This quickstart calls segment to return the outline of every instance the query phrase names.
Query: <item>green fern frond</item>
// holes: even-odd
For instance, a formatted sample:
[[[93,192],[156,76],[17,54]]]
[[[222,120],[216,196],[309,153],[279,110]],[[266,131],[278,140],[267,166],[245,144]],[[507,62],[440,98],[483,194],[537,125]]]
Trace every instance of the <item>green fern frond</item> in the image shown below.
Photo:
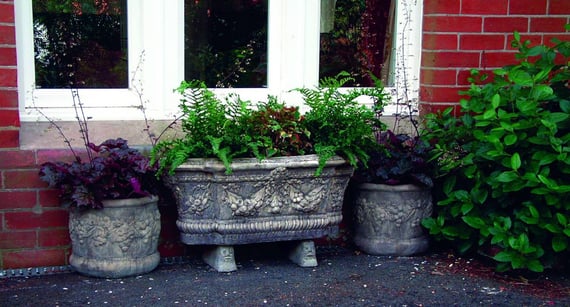
[[[318,156],[319,160],[319,165],[315,173],[315,176],[319,176],[321,175],[327,161],[336,155],[337,148],[333,146],[326,146],[319,144],[315,147],[315,151]]]
[[[373,88],[339,89],[354,79],[345,72],[331,78],[324,78],[318,87],[296,89],[302,96],[310,111],[301,116],[298,108],[288,107],[273,96],[268,96],[267,101],[258,103],[255,107],[250,101],[243,101],[238,95],[232,94],[221,100],[201,81],[183,81],[176,91],[181,94],[180,109],[182,113],[181,128],[185,135],[180,139],[159,142],[152,151],[152,163],[159,163],[160,170],[173,170],[189,158],[202,157],[215,157],[221,160],[229,174],[232,159],[239,157],[254,157],[261,159],[278,155],[298,155],[308,153],[316,153],[319,157],[319,167],[317,174],[321,173],[327,161],[335,155],[340,155],[353,165],[359,160],[365,161],[368,157],[365,152],[373,141],[373,127],[377,126],[375,111],[358,103],[357,98],[363,95],[374,97],[384,102],[387,98],[380,86]]]

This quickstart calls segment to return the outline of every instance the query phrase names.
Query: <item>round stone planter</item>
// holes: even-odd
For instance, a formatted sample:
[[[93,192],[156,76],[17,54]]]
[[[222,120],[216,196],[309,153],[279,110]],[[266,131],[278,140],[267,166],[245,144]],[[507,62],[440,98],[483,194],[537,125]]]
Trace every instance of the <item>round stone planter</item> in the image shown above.
[[[96,209],[80,210],[74,207],[70,211],[69,230],[72,243],[72,253],[70,257],[70,263],[73,268],[80,273],[94,277],[117,278],[146,273],[156,268],[160,260],[160,255],[157,249],[160,230],[160,214],[157,206],[158,196],[118,200],[108,200],[103,202],[104,209]]]
[[[429,248],[429,239],[420,224],[421,220],[432,215],[432,198],[430,189],[420,187],[412,184],[391,186],[391,185],[365,183],[357,186],[354,195],[354,242],[357,247],[368,254],[377,255],[392,255],[407,256],[424,252]]]
[[[342,219],[342,206],[345,189],[354,170],[339,156],[329,160],[320,176],[314,175],[318,165],[318,157],[314,155],[301,156],[273,158],[261,161],[254,159],[235,159],[231,165],[232,174],[228,175],[223,164],[215,159],[191,159],[176,169],[174,175],[170,179],[170,184],[176,197],[178,209],[177,225],[181,233],[182,243],[194,245],[213,245],[222,247],[204,256],[205,260],[219,271],[230,271],[235,269],[232,246],[239,244],[301,240],[309,240],[296,248],[300,254],[292,255],[292,260],[303,266],[315,266],[313,239],[338,233],[338,226]]]

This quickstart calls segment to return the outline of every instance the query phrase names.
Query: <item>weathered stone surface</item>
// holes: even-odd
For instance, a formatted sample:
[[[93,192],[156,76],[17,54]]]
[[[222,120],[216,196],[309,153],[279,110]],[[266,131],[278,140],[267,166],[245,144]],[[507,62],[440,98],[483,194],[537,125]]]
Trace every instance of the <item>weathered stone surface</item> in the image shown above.
[[[216,246],[211,248],[203,253],[202,257],[205,262],[219,272],[231,272],[237,270],[237,266],[235,262],[235,255],[233,246]]]
[[[317,266],[316,252],[314,242],[311,240],[305,240],[307,241],[302,241],[297,244],[292,250],[289,254],[289,259],[293,262],[297,264],[302,267],[313,267]]]
[[[354,204],[355,223],[354,244],[364,252],[375,255],[393,255],[408,256],[426,251],[429,246],[429,240],[420,224],[422,219],[431,215],[432,211],[432,202],[431,191],[414,185],[400,185],[394,186],[379,184],[360,184],[356,189]]]
[[[301,250],[293,253],[292,260],[302,266],[317,266],[312,239],[338,233],[338,226],[342,219],[342,206],[345,190],[353,170],[342,158],[336,157],[328,162],[320,177],[315,175],[319,160],[316,155],[274,158],[262,161],[255,159],[236,159],[232,164],[232,174],[226,174],[222,163],[214,159],[191,159],[176,169],[174,176],[169,179],[177,201],[178,215],[177,225],[181,233],[181,242],[192,245],[217,245],[221,246],[204,254],[204,260],[217,270],[222,272],[234,270],[235,263],[225,248],[240,244],[301,240],[309,240],[301,244]],[[308,257],[309,241],[312,246],[313,256]]]
[[[149,272],[156,268],[160,260],[160,255],[157,249],[160,230],[160,214],[157,206],[158,196],[144,198],[104,201],[104,209],[98,210],[93,209],[85,210],[71,209],[70,214],[69,229],[72,242],[72,254],[70,258],[70,265],[80,273],[96,277],[117,278]]]
[[[341,210],[345,189],[353,170],[343,159],[337,158],[330,161],[320,176],[314,175],[318,162],[318,157],[314,155],[305,156],[273,158],[261,162],[255,159],[236,159],[232,165],[232,174],[225,174],[225,169],[222,163],[213,159],[191,159],[176,170],[171,182],[177,200],[178,210],[178,218],[177,225],[181,232],[181,240],[187,244],[204,244],[227,245],[309,239],[338,233],[338,225],[342,218]]]

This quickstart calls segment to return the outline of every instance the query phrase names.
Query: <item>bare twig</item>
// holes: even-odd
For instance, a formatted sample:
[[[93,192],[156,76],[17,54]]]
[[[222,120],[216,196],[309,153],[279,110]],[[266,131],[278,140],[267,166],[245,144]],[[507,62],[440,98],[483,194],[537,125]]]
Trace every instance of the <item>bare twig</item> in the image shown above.
[[[89,137],[87,120],[91,118],[86,117],[84,110],[83,105],[80,98],[79,92],[77,88],[72,88],[71,90],[72,96],[73,106],[76,116],[77,123],[80,129],[79,131],[85,147],[90,163],[93,161],[93,155],[89,147],[90,142]]]
[[[144,49],[139,56],[139,60],[136,67],[132,77],[131,82],[133,89],[138,96],[139,104],[137,108],[142,112],[145,124],[145,128],[142,130],[146,132],[150,142],[154,147],[159,138],[155,138],[153,133],[151,132],[149,120],[146,111],[146,105],[149,101],[144,98],[144,91],[140,83],[141,83],[137,76],[142,70],[145,54]]]
[[[146,133],[151,144],[154,146],[168,130],[173,128],[182,116],[175,117],[173,121],[165,128],[161,132],[158,136],[151,132],[150,121],[147,116],[146,107],[148,100],[144,96],[144,90],[141,84],[140,79],[136,76],[141,72],[142,72],[145,54],[144,50],[139,57],[139,61],[135,70],[132,77],[131,82],[133,89],[138,96],[139,104],[137,107],[142,113],[144,120],[145,124],[145,128],[143,129]]]
[[[74,157],[77,162],[81,162],[81,159],[71,144],[71,140],[66,136],[61,127],[56,123],[54,119],[51,118],[44,113],[43,110],[36,105],[34,96],[32,93],[32,105],[35,110],[50,123],[50,126],[55,127],[55,128],[63,139],[65,144],[70,150]]]
[[[401,32],[401,41],[399,65],[397,63],[398,68],[396,76],[397,80],[402,81],[401,85],[403,89],[402,93],[403,97],[397,97],[396,108],[396,112],[394,124],[394,131],[400,126],[400,121],[407,118],[410,122],[416,134],[419,135],[418,121],[414,118],[414,114],[418,112],[414,107],[414,102],[409,97],[409,88],[408,75],[406,67],[406,55],[404,46],[405,44],[405,35],[410,22],[410,14],[408,8],[404,7],[404,13],[405,17],[403,25],[403,29]],[[406,108],[400,112],[400,107],[402,105]],[[401,84],[396,82],[396,88]],[[404,0],[404,6],[407,5]],[[397,93],[401,92],[398,89]]]

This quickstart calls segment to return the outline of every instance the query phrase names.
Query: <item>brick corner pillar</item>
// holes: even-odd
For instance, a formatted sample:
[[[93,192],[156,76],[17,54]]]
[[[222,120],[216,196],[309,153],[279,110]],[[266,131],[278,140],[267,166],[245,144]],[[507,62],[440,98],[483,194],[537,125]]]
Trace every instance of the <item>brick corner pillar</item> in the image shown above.
[[[484,0],[446,0],[434,1],[424,0],[423,24],[420,77],[420,114],[437,112],[452,106],[457,110],[460,99],[459,91],[465,89],[469,86],[467,79],[472,68],[488,73],[495,69],[515,62],[515,51],[511,46],[514,31],[519,31],[523,40],[530,40],[532,44],[548,44],[552,38],[569,39],[570,34],[564,30],[564,25],[570,22],[570,1],[564,0],[495,0],[491,6]]]
[[[0,149],[17,149],[19,146],[19,130],[20,124],[18,106],[17,69],[15,26],[14,5],[12,1],[0,1]]]

